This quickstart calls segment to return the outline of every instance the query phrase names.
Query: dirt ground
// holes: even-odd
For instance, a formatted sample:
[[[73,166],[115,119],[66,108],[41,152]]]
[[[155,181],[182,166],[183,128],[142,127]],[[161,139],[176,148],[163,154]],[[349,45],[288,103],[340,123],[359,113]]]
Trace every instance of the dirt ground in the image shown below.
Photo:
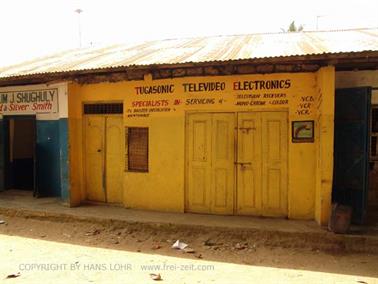
[[[20,266],[24,253],[28,261],[41,262],[53,257],[57,260],[63,261],[60,256],[63,244],[76,245],[68,247],[74,251],[67,260],[67,264],[76,261],[75,253],[80,250],[92,251],[92,247],[102,251],[99,253],[93,252],[93,256],[89,260],[97,259],[105,261],[101,256],[105,251],[114,253],[111,259],[117,260],[117,252],[120,257],[127,253],[127,259],[132,259],[139,255],[145,258],[136,260],[135,263],[148,263],[165,262],[172,257],[175,263],[179,262],[191,265],[205,262],[214,264],[219,273],[198,271],[180,274],[179,282],[174,281],[174,273],[165,268],[161,273],[169,276],[172,282],[166,283],[230,283],[224,280],[240,268],[240,274],[233,274],[242,282],[258,275],[272,281],[263,281],[267,283],[293,283],[295,279],[300,281],[314,279],[314,283],[378,283],[378,254],[364,254],[348,253],[335,243],[331,247],[317,246],[302,239],[300,235],[296,240],[283,239],[278,235],[261,235],[241,231],[233,232],[216,229],[210,230],[205,228],[185,229],[168,226],[157,227],[139,224],[121,225],[111,223],[101,224],[82,221],[64,220],[59,222],[41,218],[8,217],[0,215],[0,220],[4,220],[5,224],[0,224],[0,263],[3,269],[6,262],[8,271],[1,269],[0,279],[9,274],[20,272]],[[44,252],[45,256],[34,251],[32,255],[23,248],[13,247],[21,253],[21,257],[12,251],[7,250],[6,243],[10,247],[18,243],[25,245],[29,242],[38,242],[29,246],[26,250],[41,246],[41,250],[48,247],[47,243],[51,245],[50,251]],[[190,248],[186,252],[172,249],[172,244],[177,240],[187,243]],[[81,271],[90,278],[94,275],[93,281],[97,283],[103,283],[96,269],[92,274],[88,271]],[[74,278],[75,283],[87,283],[86,280]],[[111,283],[140,283],[138,282],[120,282],[114,278]],[[20,281],[24,278],[22,276],[6,281]],[[275,270],[267,274],[259,270],[269,269]],[[142,278],[149,274],[144,271],[140,271]],[[282,270],[286,277],[277,279],[273,276],[282,277]],[[21,273],[29,275],[31,271],[21,271]],[[58,283],[56,278],[58,274],[54,274],[54,283]],[[36,275],[44,275],[40,270]]]

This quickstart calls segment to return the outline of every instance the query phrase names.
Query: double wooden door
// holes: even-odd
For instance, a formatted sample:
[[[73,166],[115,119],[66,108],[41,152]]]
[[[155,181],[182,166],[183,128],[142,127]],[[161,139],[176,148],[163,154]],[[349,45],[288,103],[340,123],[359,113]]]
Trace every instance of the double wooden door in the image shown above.
[[[286,112],[241,112],[236,114],[232,113],[197,113],[188,115],[187,124],[187,147],[186,198],[186,211],[202,213],[274,216],[287,216],[287,158],[288,148],[287,143],[288,137],[287,116]]]
[[[122,203],[123,195],[123,180],[124,158],[124,141],[123,120],[122,116],[118,116],[110,115],[106,116],[100,115],[85,115],[85,122],[84,133],[85,147],[84,151],[85,155],[85,187],[88,200],[113,203]]]

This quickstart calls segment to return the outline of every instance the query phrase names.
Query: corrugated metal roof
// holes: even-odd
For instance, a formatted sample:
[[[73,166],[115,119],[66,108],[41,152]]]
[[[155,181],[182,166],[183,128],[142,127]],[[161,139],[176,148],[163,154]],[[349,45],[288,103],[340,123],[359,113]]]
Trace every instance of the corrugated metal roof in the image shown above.
[[[96,69],[146,65],[167,64],[197,63],[204,62],[279,57],[349,52],[378,51],[378,28],[372,29],[360,29],[333,31],[324,31],[289,33],[275,33],[203,37],[152,41],[139,44],[122,44],[101,48],[87,48],[67,51],[15,65],[6,67],[0,67],[0,78],[46,73],[77,71]]]

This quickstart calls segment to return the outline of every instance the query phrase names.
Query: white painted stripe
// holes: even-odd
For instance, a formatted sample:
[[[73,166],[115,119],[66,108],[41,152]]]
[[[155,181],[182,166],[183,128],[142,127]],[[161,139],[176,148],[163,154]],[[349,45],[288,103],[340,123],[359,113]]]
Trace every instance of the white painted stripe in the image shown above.
[[[68,84],[66,83],[64,84],[60,84],[58,87],[58,96],[59,114],[59,118],[68,118]]]

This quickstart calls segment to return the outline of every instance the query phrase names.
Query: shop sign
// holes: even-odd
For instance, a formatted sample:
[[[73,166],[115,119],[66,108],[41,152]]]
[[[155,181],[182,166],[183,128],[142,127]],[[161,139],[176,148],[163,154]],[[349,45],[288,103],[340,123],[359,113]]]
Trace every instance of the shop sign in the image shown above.
[[[301,79],[296,79],[294,75],[285,74],[285,76],[252,76],[230,77],[218,80],[208,78],[192,79],[182,79],[173,81],[161,81],[138,84],[133,87],[135,91],[127,95],[125,101],[125,113],[128,118],[145,118],[173,114],[178,112],[203,110],[208,111],[248,111],[278,109],[289,109],[291,118],[300,120],[313,119],[315,114],[316,95],[314,86],[313,77],[307,76]],[[298,142],[308,142],[314,139],[306,132],[312,126],[299,124],[299,131],[297,136],[292,139]]]
[[[31,114],[29,113],[37,114],[58,113],[58,88],[50,88],[52,89],[29,90],[0,92],[0,113],[5,114]]]
[[[126,113],[129,118],[136,117],[140,118],[145,117],[150,117],[151,114],[164,113],[172,113],[183,109],[187,110],[194,109],[198,107],[209,107],[221,109],[223,107],[234,107],[237,109],[245,107],[286,107],[289,103],[289,97],[288,93],[292,85],[292,81],[288,78],[283,79],[249,80],[212,81],[190,82],[182,82],[178,84],[152,84],[135,86],[135,96],[127,104]],[[311,96],[310,101],[305,97],[299,106],[298,114],[309,115],[313,99]]]

